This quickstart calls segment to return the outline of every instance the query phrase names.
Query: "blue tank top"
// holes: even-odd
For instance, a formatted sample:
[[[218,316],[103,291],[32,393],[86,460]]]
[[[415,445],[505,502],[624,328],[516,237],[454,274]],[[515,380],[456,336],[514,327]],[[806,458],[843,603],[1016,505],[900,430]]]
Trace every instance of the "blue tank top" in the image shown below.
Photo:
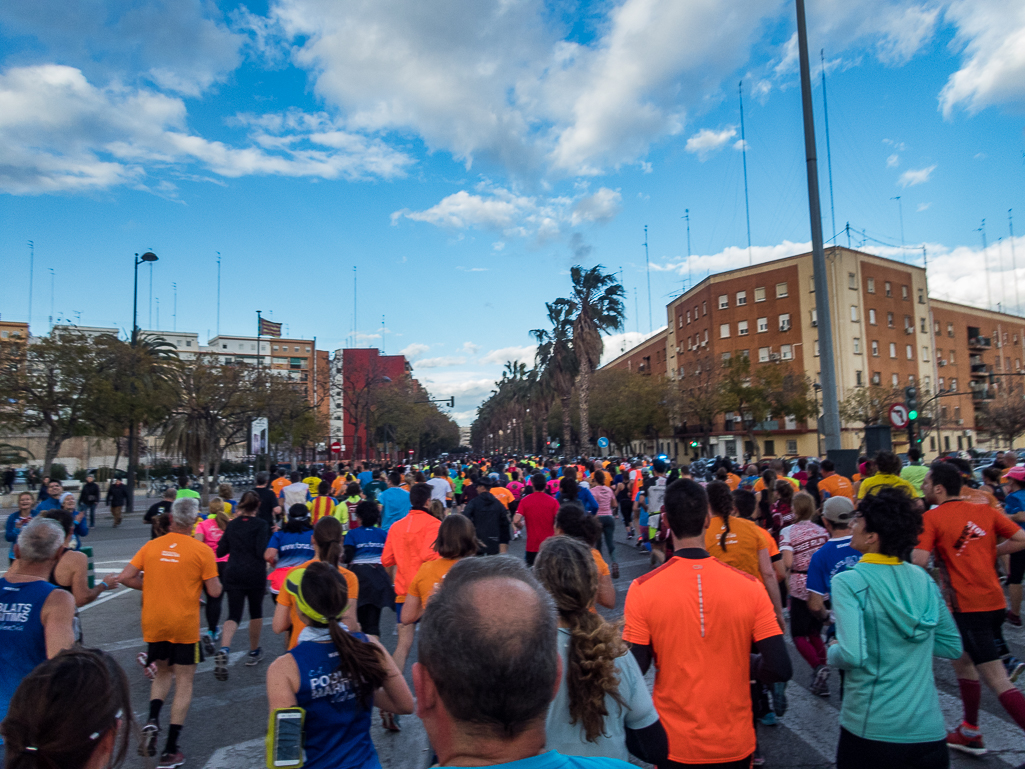
[[[0,720],[6,717],[10,701],[20,682],[38,665],[47,659],[45,633],[40,617],[42,608],[49,594],[58,588],[45,580],[14,583],[0,577],[0,648],[3,652],[0,656]]]
[[[297,695],[297,705],[305,709],[305,769],[380,769],[380,763],[370,735],[372,710],[361,705],[347,677],[338,670],[338,653],[333,643],[307,641],[299,643],[290,653],[297,663],[300,677],[300,687]],[[354,637],[366,642],[366,635],[354,632]]]

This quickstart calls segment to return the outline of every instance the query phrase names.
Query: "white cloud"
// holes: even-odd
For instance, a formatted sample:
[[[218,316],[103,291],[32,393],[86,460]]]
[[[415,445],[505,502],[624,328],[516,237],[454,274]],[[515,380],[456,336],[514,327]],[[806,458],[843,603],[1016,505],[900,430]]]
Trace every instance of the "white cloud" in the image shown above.
[[[379,333],[371,333],[357,332],[353,335],[355,342],[366,342],[381,339],[382,335]]]
[[[933,165],[920,169],[910,169],[902,174],[897,182],[901,187],[905,188],[918,185],[929,181],[932,174],[937,167],[934,163]]]
[[[394,177],[411,162],[379,141],[330,129],[318,119],[318,130],[276,135],[279,145],[268,150],[258,145],[260,137],[272,136],[265,126],[261,126],[251,146],[237,147],[206,139],[188,131],[184,101],[148,90],[128,88],[113,83],[102,89],[90,83],[79,69],[52,64],[8,69],[0,73],[0,190],[17,194],[32,194],[99,189],[125,184],[145,185],[148,173],[169,167],[186,168],[195,165],[226,178],[255,174],[332,178]],[[293,130],[283,119],[283,130]]]
[[[729,126],[718,131],[705,128],[688,138],[685,147],[686,151],[698,155],[700,161],[704,161],[711,153],[720,149],[738,134],[735,126]]]
[[[437,368],[461,365],[466,364],[466,358],[459,356],[441,356],[443,357],[427,358],[420,359],[415,362],[415,367],[417,370],[425,368]]]
[[[629,331],[603,337],[603,351],[599,365],[603,366],[613,360],[624,352],[631,349],[647,339],[663,331],[667,327],[663,325],[650,333],[644,333]]]
[[[685,257],[677,257],[662,263],[653,262],[650,266],[653,271],[660,272],[674,273],[681,276],[691,275],[702,275],[707,271],[714,273],[749,266],[749,253],[747,247],[731,246],[718,253],[709,255],[692,255],[689,260]],[[753,246],[750,255],[751,263],[757,264],[807,252],[812,248],[810,242],[800,243],[784,241],[780,244],[768,246]]]
[[[932,203],[930,202],[924,202],[917,205],[916,212],[923,212],[927,210],[931,207]]]
[[[400,354],[412,361],[420,357],[430,349],[430,345],[419,343],[412,343],[400,351]]]
[[[432,207],[422,211],[401,210],[391,213],[392,225],[404,218],[450,229],[467,229],[472,228],[499,231],[506,237],[531,237],[544,242],[559,235],[565,225],[576,226],[583,223],[604,223],[612,219],[620,209],[622,199],[620,192],[603,187],[592,194],[579,193],[575,196],[542,197],[521,195],[483,181],[478,185],[476,194],[461,190],[446,197]]]
[[[745,140],[737,140],[733,145],[733,149],[736,151],[741,151],[750,150],[749,143]]]
[[[889,156],[886,161],[886,168],[893,168],[899,165],[899,155],[895,153]]]
[[[467,341],[461,346],[460,351],[466,353],[470,355],[475,355],[482,349],[480,345]]]
[[[1025,96],[1025,3],[1002,0],[955,0],[948,6],[945,19],[958,28],[954,44],[964,52],[964,61],[960,69],[950,77],[940,95],[940,106],[945,116],[950,117],[955,107],[962,107],[972,114],[997,103],[1019,104]]]
[[[501,252],[505,247],[506,243],[501,241],[497,241],[492,243],[492,247],[493,251],[497,252]]]
[[[481,362],[494,364],[503,365],[508,361],[519,361],[527,364],[529,369],[533,366],[536,350],[536,346],[532,345],[518,346],[508,347],[492,350],[481,358]]]

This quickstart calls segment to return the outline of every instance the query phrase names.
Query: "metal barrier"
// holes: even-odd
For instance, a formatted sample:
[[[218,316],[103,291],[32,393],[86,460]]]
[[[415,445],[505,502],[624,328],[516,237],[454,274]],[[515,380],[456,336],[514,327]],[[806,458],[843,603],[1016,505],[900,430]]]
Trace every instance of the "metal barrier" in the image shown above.
[[[79,551],[85,554],[88,560],[87,575],[88,586],[91,590],[95,584],[95,571],[93,557],[93,548],[90,546],[80,546]]]

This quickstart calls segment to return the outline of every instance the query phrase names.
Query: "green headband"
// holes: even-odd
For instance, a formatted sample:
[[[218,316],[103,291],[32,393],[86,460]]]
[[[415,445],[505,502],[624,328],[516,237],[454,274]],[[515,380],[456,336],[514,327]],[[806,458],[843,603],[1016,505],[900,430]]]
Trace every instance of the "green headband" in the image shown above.
[[[285,590],[295,598],[297,610],[314,621],[323,624],[328,624],[329,619],[339,619],[344,611],[336,617],[329,618],[313,609],[305,599],[302,593],[301,585],[306,573],[306,567],[293,569],[288,575],[284,586]]]

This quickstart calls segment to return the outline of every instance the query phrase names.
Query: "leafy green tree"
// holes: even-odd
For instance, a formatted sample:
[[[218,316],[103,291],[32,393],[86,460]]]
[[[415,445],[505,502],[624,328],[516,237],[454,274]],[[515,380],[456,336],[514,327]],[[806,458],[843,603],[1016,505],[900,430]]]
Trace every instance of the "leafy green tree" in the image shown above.
[[[594,372],[591,413],[596,430],[605,435],[621,452],[626,452],[632,442],[648,437],[657,438],[667,433],[670,427],[669,408],[669,384],[665,379],[619,368],[605,368]]]

